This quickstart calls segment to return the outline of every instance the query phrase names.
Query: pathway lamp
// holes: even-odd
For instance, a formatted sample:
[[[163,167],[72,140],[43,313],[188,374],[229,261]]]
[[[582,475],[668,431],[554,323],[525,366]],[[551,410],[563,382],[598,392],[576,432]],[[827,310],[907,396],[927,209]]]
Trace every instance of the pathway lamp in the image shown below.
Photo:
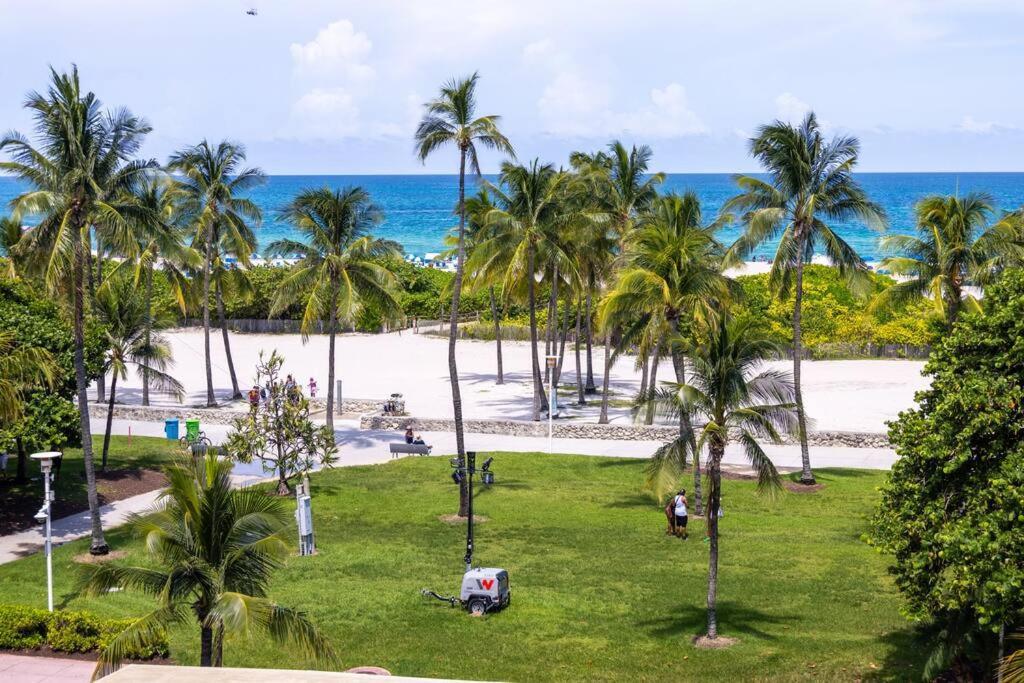
[[[51,504],[54,499],[54,493],[51,489],[52,475],[54,463],[59,461],[62,455],[60,452],[38,452],[29,457],[39,462],[43,477],[44,493],[44,501],[43,505],[34,517],[36,522],[45,525],[45,548],[48,602],[48,611],[53,612],[53,583],[52,560],[51,511]]]

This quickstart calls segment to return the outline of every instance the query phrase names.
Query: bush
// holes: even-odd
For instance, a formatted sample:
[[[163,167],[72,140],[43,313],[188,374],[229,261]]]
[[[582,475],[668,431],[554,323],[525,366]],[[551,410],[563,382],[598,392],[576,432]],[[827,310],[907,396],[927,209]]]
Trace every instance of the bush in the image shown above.
[[[0,606],[0,649],[38,649],[48,645],[53,651],[78,653],[102,651],[115,637],[135,622],[131,619],[103,619],[84,612],[54,612],[21,606]],[[142,660],[169,656],[169,647],[165,636],[146,647],[128,649],[128,658]]]

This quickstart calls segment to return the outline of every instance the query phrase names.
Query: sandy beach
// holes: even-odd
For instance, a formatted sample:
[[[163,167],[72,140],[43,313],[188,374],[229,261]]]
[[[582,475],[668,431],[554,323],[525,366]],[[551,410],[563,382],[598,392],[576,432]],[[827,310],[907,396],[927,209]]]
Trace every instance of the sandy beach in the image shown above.
[[[447,366],[447,344],[446,339],[408,332],[376,335],[358,334],[339,335],[337,342],[336,374],[345,397],[383,399],[395,391],[404,394],[408,412],[420,417],[451,417],[452,409]],[[914,393],[928,385],[921,373],[923,362],[898,360],[853,360],[849,361],[806,361],[803,365],[804,397],[816,429],[885,432],[885,422],[913,404]],[[532,412],[529,345],[524,342],[503,342],[505,385],[495,385],[495,345],[491,342],[460,340],[457,349],[465,417],[530,419]],[[299,335],[264,335],[231,333],[231,349],[242,392],[253,382],[258,353],[276,350],[286,358],[285,368],[304,386],[315,376],[322,396],[326,392],[327,366],[327,336],[313,335],[304,345]],[[205,379],[202,330],[194,329],[167,331],[176,363],[171,373],[183,383],[187,392],[186,405],[205,404]],[[622,356],[612,369],[610,384],[613,392],[612,422],[627,422],[631,419],[625,403],[639,389],[640,375],[633,356]],[[220,401],[230,396],[230,381],[219,330],[211,336],[215,388]],[[132,374],[118,386],[118,403],[141,403],[141,382]],[[575,395],[561,395],[567,411],[584,419],[596,420],[600,403],[597,395],[583,411],[569,407]],[[568,347],[562,379],[563,385],[576,383],[574,355]],[[594,348],[595,380],[599,384],[603,349]],[[176,404],[171,397],[156,394],[151,397],[154,404]],[[659,369],[660,379],[669,379],[670,365],[664,361]],[[789,369],[792,363],[778,360],[771,365]]]

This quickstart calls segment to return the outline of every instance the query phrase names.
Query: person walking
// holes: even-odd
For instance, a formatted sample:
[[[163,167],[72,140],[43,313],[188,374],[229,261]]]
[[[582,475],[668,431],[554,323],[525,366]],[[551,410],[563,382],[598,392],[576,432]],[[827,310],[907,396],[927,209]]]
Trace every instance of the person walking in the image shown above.
[[[672,503],[674,515],[674,535],[686,540],[688,536],[687,526],[688,522],[687,501],[685,489],[681,489],[673,499]]]
[[[310,376],[308,385],[309,389],[309,394],[310,398],[316,398],[316,395],[318,386],[315,378],[311,377]]]

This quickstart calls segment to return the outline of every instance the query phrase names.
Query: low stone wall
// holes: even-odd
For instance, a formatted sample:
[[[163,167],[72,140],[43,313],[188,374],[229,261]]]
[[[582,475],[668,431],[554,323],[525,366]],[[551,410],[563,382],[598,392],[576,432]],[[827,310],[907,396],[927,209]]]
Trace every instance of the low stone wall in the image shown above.
[[[210,424],[229,425],[237,418],[248,414],[248,410],[241,407],[207,408],[163,406],[147,406],[114,404],[114,418],[119,419],[161,422],[168,419],[199,419],[201,424]],[[344,399],[340,412],[361,414],[379,411],[385,400],[359,399]],[[90,403],[89,408],[90,416],[94,418],[105,418],[107,414],[107,404]],[[326,410],[326,398],[310,399],[312,413]]]
[[[603,424],[565,421],[554,421],[553,436],[559,438],[577,438],[584,439],[669,441],[679,432],[676,427],[660,425]],[[397,417],[374,414],[364,414],[360,421],[360,429],[403,431],[410,427],[417,431],[454,432],[454,420],[441,418]],[[547,437],[548,432],[547,421],[538,422],[510,420],[468,419],[463,422],[465,432],[517,436]],[[841,446],[859,448],[890,448],[886,434],[842,431],[820,431],[808,433],[808,444],[815,446]]]

